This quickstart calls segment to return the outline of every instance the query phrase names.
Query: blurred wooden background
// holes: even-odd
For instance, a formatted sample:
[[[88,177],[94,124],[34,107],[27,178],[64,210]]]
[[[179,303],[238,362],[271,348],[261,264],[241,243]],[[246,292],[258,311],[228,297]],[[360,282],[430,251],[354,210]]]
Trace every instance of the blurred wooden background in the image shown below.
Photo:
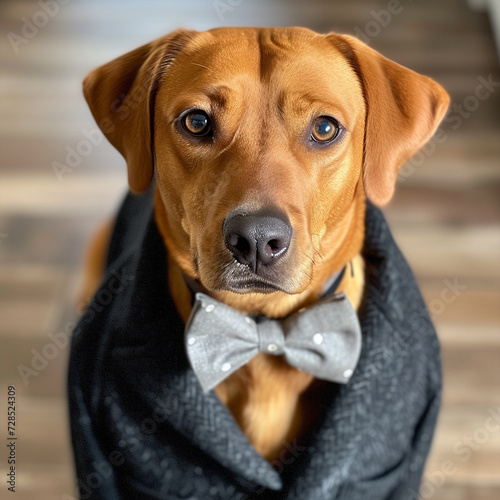
[[[358,34],[386,56],[438,80],[452,94],[453,106],[439,138],[403,170],[395,198],[385,210],[394,233],[415,272],[438,329],[442,343],[445,385],[443,409],[422,489],[422,498],[465,500],[491,500],[500,498],[500,88],[498,60],[487,14],[469,10],[465,0],[401,0],[397,14],[380,13],[395,2],[362,0],[349,2],[337,0],[226,1],[94,1],[72,0],[61,5],[54,1],[3,0],[0,5],[1,38],[0,103],[0,413],[0,438],[6,437],[6,386],[16,385],[18,396],[18,500],[69,499],[75,497],[65,394],[67,353],[65,329],[70,329],[72,302],[79,282],[81,256],[88,237],[100,220],[114,211],[126,187],[124,162],[108,143],[97,144],[76,162],[73,170],[56,177],[53,162],[64,164],[69,147],[76,150],[95,125],[81,94],[81,80],[90,69],[179,26],[204,29],[219,25],[304,25],[320,31],[334,31]],[[6,478],[6,452],[0,452],[0,477]],[[482,81],[484,101],[474,98]],[[2,499],[7,485],[2,479],[0,493]],[[60,346],[50,349],[55,334]],[[23,366],[34,370],[21,377]]]

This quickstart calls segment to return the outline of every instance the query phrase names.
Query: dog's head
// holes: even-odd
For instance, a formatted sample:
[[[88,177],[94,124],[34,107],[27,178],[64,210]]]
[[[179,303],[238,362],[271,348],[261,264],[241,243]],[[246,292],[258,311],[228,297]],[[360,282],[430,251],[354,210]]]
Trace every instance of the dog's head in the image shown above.
[[[360,250],[363,229],[362,220],[365,195],[378,206],[391,199],[399,169],[432,135],[448,107],[448,95],[438,84],[387,59],[353,37],[333,34],[323,36],[302,28],[223,28],[201,33],[180,30],[133,51],[93,71],[84,81],[84,92],[95,119],[111,143],[121,152],[127,161],[130,189],[138,194],[149,186],[155,172],[157,185],[157,215],[168,248],[185,273],[198,277],[208,290],[229,290],[236,293],[281,291],[292,294],[301,292],[310,285],[317,267],[337,260],[340,266]]]

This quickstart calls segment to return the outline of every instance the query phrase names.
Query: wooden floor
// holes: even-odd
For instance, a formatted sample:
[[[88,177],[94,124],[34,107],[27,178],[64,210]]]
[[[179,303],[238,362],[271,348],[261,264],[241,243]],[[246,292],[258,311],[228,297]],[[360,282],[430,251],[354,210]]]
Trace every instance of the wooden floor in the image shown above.
[[[7,385],[16,385],[18,422],[18,500],[72,499],[75,491],[67,419],[65,380],[72,301],[80,279],[80,262],[86,240],[101,219],[113,212],[127,185],[123,161],[107,142],[98,145],[71,171],[58,180],[51,165],[64,162],[69,148],[76,148],[95,125],[81,95],[81,79],[93,67],[181,25],[201,30],[218,25],[304,25],[320,31],[334,30],[368,36],[372,46],[394,60],[434,77],[448,89],[455,105],[442,129],[447,140],[430,145],[426,153],[404,169],[394,201],[385,210],[397,240],[415,271],[441,337],[444,368],[444,404],[422,488],[422,498],[441,500],[494,500],[500,496],[500,87],[491,86],[487,99],[478,102],[473,96],[482,79],[500,82],[498,60],[486,15],[468,10],[464,0],[400,0],[401,9],[383,27],[374,17],[391,3],[386,1],[243,1],[218,16],[212,2],[199,0],[140,2],[103,0],[96,2],[73,0],[45,15],[36,1],[13,0],[0,2],[1,53],[0,94],[0,438],[5,439]],[[0,454],[0,498],[6,491],[6,450]],[[23,16],[39,25],[24,28]],[[49,349],[55,336],[60,340],[56,351]],[[53,358],[43,362],[41,352]]]

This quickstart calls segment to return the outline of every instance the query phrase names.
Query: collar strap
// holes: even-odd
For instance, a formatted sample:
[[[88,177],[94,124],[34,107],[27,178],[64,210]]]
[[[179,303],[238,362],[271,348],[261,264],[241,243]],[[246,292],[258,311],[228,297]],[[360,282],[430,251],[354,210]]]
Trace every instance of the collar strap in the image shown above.
[[[346,264],[343,268],[330,277],[328,281],[325,284],[323,290],[322,297],[335,294],[345,274],[347,266]]]
[[[210,296],[210,294],[197,279],[191,277],[183,273],[183,277],[186,284],[191,294],[191,305],[195,304],[194,303],[196,293],[203,293],[209,296]]]

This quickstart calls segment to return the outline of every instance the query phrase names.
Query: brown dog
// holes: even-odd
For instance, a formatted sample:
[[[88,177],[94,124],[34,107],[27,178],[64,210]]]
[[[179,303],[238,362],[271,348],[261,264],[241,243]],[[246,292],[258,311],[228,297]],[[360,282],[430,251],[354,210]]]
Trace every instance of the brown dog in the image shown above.
[[[340,286],[357,309],[363,293],[363,263],[360,254],[364,236],[365,197],[380,206],[391,198],[399,168],[430,138],[443,117],[449,102],[446,92],[432,80],[391,62],[353,37],[334,34],[320,35],[303,28],[223,28],[201,33],[180,30],[141,47],[93,71],[84,81],[84,92],[95,119],[111,143],[121,152],[127,161],[130,189],[137,194],[145,190],[156,176],[155,216],[169,255],[169,282],[172,296],[184,321],[189,317],[191,300],[184,276],[198,280],[213,297],[244,312],[283,317],[318,299],[328,278],[351,261],[355,272],[345,274]],[[260,354],[215,389],[220,399],[226,404],[254,447],[269,460],[280,452],[280,443],[309,429],[320,410],[322,385],[310,375],[290,367],[281,358]],[[93,242],[89,256],[87,294],[96,286],[110,225]]]

